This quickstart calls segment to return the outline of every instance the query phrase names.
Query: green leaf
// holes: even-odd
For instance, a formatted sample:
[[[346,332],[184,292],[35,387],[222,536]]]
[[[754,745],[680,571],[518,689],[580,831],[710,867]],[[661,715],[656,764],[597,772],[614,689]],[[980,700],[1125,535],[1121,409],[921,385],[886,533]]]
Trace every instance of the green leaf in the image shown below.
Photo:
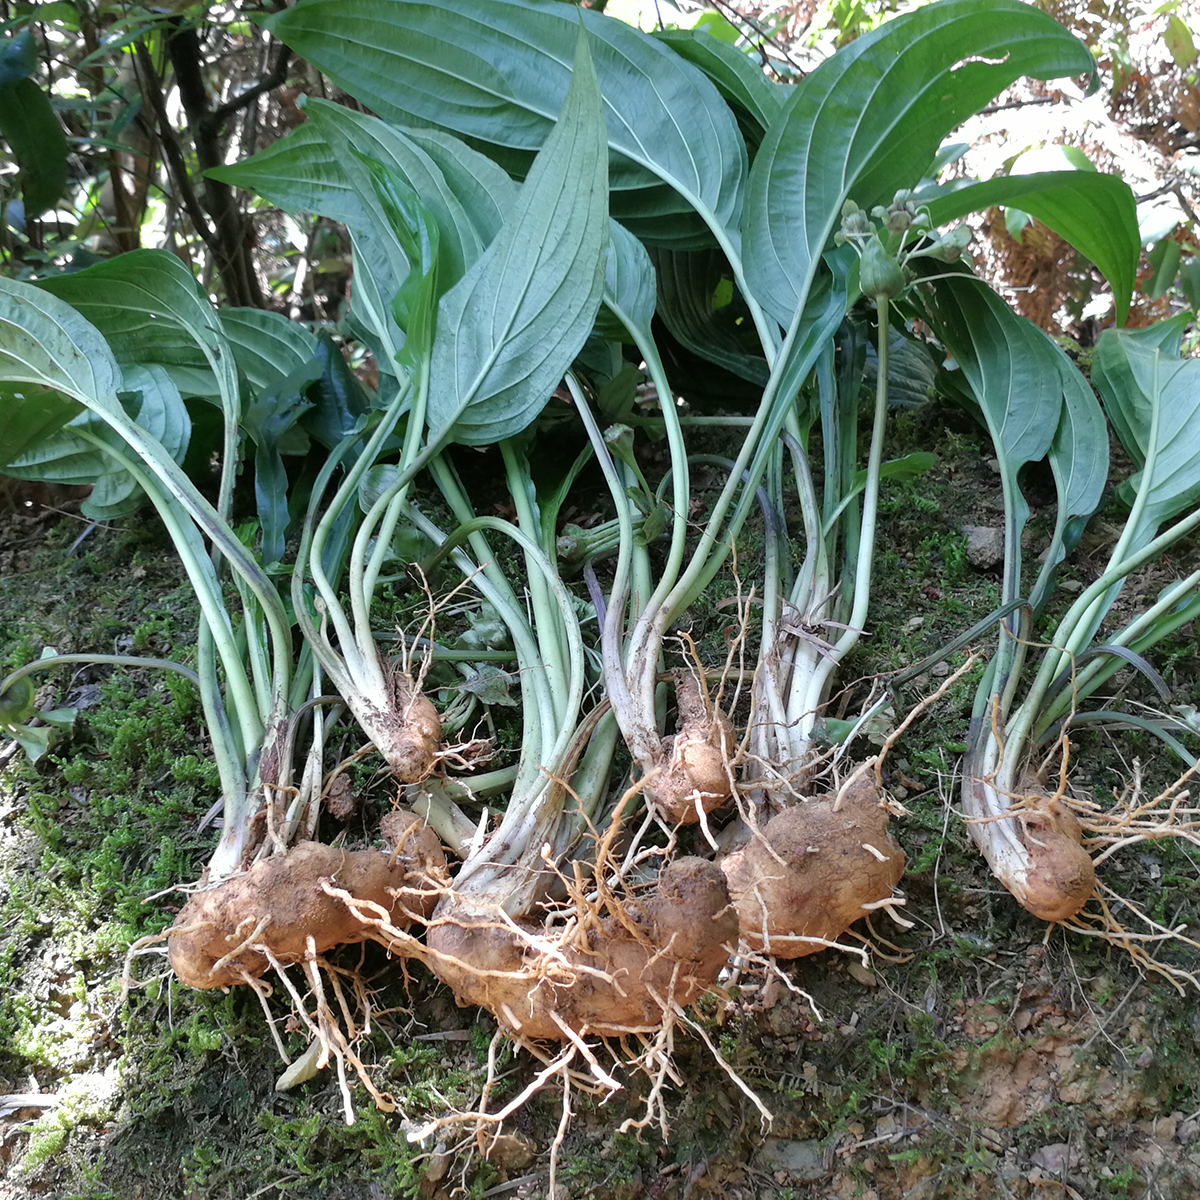
[[[1014,205],[1049,227],[1097,266],[1113,288],[1118,323],[1123,324],[1130,304],[1141,246],[1134,197],[1128,183],[1116,176],[1087,171],[1057,171],[1004,177],[980,183],[970,183],[919,192],[915,201],[928,205],[932,223],[937,227],[993,205]]]
[[[1189,317],[1185,315],[1138,331],[1105,330],[1098,342],[1093,364],[1093,378],[1125,449],[1139,470],[1122,490],[1132,507],[1133,532],[1129,535],[1127,553],[1132,553],[1150,541],[1162,523],[1193,506],[1200,496],[1200,360],[1179,358],[1178,337]]]
[[[925,343],[905,334],[902,330],[893,328],[889,343],[888,368],[888,405],[897,408],[915,408],[927,402],[936,390],[937,368]],[[877,361],[874,345],[870,345],[868,358],[872,365],[871,386],[877,370]]]
[[[479,225],[489,226],[490,212],[485,198],[483,215],[477,220],[468,212],[433,158],[403,130],[393,129],[378,119],[322,101],[310,101],[307,107],[311,122],[322,132],[330,144],[340,150],[339,163],[369,221],[360,231],[373,234],[386,244],[382,252],[389,253],[396,285],[403,281],[407,268],[407,252],[393,241],[393,226],[382,206],[373,175],[363,160],[373,161],[399,185],[408,189],[431,213],[445,245],[440,249],[443,262],[443,289],[453,285],[484,251],[491,237],[481,235]],[[463,146],[464,153],[484,161],[492,171],[500,170],[481,156]]]
[[[448,285],[444,280],[453,270],[441,250],[441,232],[436,217],[404,179],[380,163],[362,156],[360,161],[367,169],[385,219],[408,264],[399,286],[392,297],[391,308],[395,321],[404,334],[404,343],[396,358],[410,373],[416,373],[429,356],[434,342],[438,298]]]
[[[934,284],[934,299],[928,315],[939,338],[953,355],[985,421],[997,455],[1004,492],[1006,553],[1003,598],[1004,602],[1020,596],[1021,572],[1021,533],[1030,513],[1017,479],[1021,468],[1046,456],[1059,426],[1063,403],[1063,386],[1054,346],[1039,329],[1015,313],[986,285],[966,273]]]
[[[54,390],[27,385],[2,385],[0,389],[0,471],[58,431],[82,410],[77,401]]]
[[[918,451],[899,458],[885,461],[880,466],[880,479],[912,479],[926,473],[937,464],[937,456],[931,452]],[[865,490],[868,474],[866,469],[859,469],[855,473],[851,487],[843,494],[839,503],[824,520],[823,525],[826,535],[832,530],[838,518],[857,496]]]
[[[209,177],[260,195],[286,211],[315,213],[336,220],[352,229],[364,228],[367,220],[353,188],[341,165],[339,154],[314,122],[307,121],[286,136],[241,162],[208,170]]]
[[[306,104],[310,120],[296,132],[245,162],[210,172],[217,178],[257,191],[286,209],[315,212],[346,224],[354,237],[355,277],[350,321],[364,331],[384,370],[389,370],[403,341],[392,324],[391,301],[405,283],[409,265],[404,243],[382,206],[368,161],[394,180],[396,188],[409,189],[432,216],[438,229],[440,267],[436,281],[443,292],[458,281],[493,239],[516,191],[516,184],[492,162],[447,134],[392,129],[379,119],[315,99]]]
[[[1200,312],[1200,256],[1193,255],[1183,260],[1178,272],[1179,286],[1193,312]]]
[[[317,354],[318,339],[303,326],[278,313],[248,308],[225,308],[218,313],[222,330],[232,349],[237,366],[255,391],[260,391],[314,360]]]
[[[0,379],[16,382],[31,382],[65,394],[95,408],[116,412],[120,409],[116,394],[121,381],[121,371],[101,333],[67,304],[33,286],[0,277]]]
[[[746,306],[737,290],[731,286],[731,273],[724,255],[714,250],[682,251],[658,250],[653,256],[658,275],[660,300],[659,314],[670,333],[686,348],[703,359],[761,387],[766,384],[769,373]]]
[[[591,66],[586,34],[579,34],[575,70],[560,120],[535,160],[511,212],[489,250],[440,302],[427,409],[432,442],[450,436],[469,445],[489,444],[522,431],[535,419],[591,331],[601,299],[608,232],[607,201],[607,159],[599,89]]]
[[[8,732],[25,751],[30,762],[35,763],[48,752],[57,736],[57,732],[54,728],[46,726],[35,727],[23,724],[8,727]]]
[[[314,357],[323,369],[320,378],[308,393],[315,406],[303,419],[304,428],[315,439],[328,448],[334,447],[357,426],[360,419],[369,409],[369,402],[363,387],[328,334],[322,334]]]
[[[273,145],[238,164],[211,170],[209,176],[258,193],[286,210],[312,212],[337,220],[364,236],[372,230],[371,212],[381,218],[373,190],[361,187],[367,177],[360,171],[355,179],[347,170],[347,145],[401,175],[438,217],[454,265],[449,283],[455,282],[494,238],[517,186],[499,166],[455,137],[437,130],[394,128],[371,116],[311,98],[306,105],[310,120]]]
[[[1163,36],[1168,49],[1176,65],[1183,70],[1188,67],[1197,60],[1197,50],[1188,26],[1174,13],[1168,16],[1167,28]]]
[[[1019,0],[1000,0],[984,5],[975,0],[944,0],[899,17],[848,45],[797,85],[757,153],[749,179],[742,228],[748,281],[759,303],[786,328],[805,299],[821,255],[839,223],[843,202],[851,197],[864,209],[890,202],[898,188],[912,185],[928,172],[941,142],[953,129],[1023,74],[1042,79],[1094,71],[1094,60],[1085,46],[1049,17]]]
[[[1056,344],[1050,342],[1058,362],[1063,392],[1063,405],[1054,438],[1048,451],[1048,459],[1056,485],[1057,499],[1056,526],[1044,556],[1043,567],[1030,594],[1030,604],[1035,615],[1041,611],[1052,591],[1055,569],[1078,542],[1089,518],[1100,505],[1108,475],[1109,461],[1109,438],[1104,414],[1093,391],[1074,364]]]
[[[130,453],[140,459],[165,488],[165,503],[178,503],[196,524],[185,523],[180,534],[189,544],[185,562],[202,603],[221,594],[213,563],[203,549],[201,532],[217,546],[266,611],[275,629],[287,632],[286,618],[277,594],[250,555],[230,534],[227,525],[155,438],[128,417],[117,396],[122,375],[113,354],[98,330],[63,300],[43,288],[0,277],[0,381],[37,383],[67,393],[100,417],[126,441]],[[205,617],[213,628],[221,627],[226,642],[233,638],[231,623],[218,601],[205,606]],[[218,353],[224,368],[233,373],[232,354],[225,348]],[[114,261],[126,263],[139,257],[131,252]],[[218,337],[214,314],[211,335]],[[155,275],[155,264],[151,263],[147,275]]]
[[[29,29],[24,29],[11,38],[6,40],[0,50],[0,91],[21,80],[33,75],[37,65],[37,49],[35,40]]]
[[[713,83],[734,112],[744,137],[753,146],[760,144],[765,131],[780,112],[789,94],[788,86],[769,81],[760,66],[743,51],[699,28],[691,30],[662,30],[653,35],[669,46],[681,57],[698,67]]]
[[[618,309],[635,329],[643,331],[648,335],[657,304],[657,298],[654,269],[644,246],[617,222],[610,220],[604,284],[604,301],[608,309]],[[624,325],[605,308],[597,318],[597,334],[615,341],[629,341],[629,335]]]
[[[519,707],[521,701],[510,693],[511,673],[489,664],[479,664],[471,668],[471,673],[458,684],[460,690],[473,694],[485,705],[492,706]]]
[[[402,125],[433,125],[470,139],[519,173],[548,135],[566,93],[580,20],[594,43],[611,151],[612,212],[636,235],[665,244],[695,245],[709,240],[694,212],[703,207],[727,228],[737,227],[746,168],[745,148],[732,113],[703,74],[648,35],[598,13],[546,0],[452,0],[433,6],[413,0],[308,0],[265,19],[265,27],[387,121]]]
[[[290,518],[288,503],[288,475],[283,461],[284,441],[297,423],[313,406],[306,394],[307,388],[322,376],[322,364],[312,357],[259,393],[245,411],[243,425],[255,444],[255,495],[262,534],[261,558],[265,568],[282,560]]]
[[[1104,398],[1107,415],[1121,443],[1137,468],[1142,468],[1146,459],[1146,432],[1154,422],[1153,401],[1140,390],[1124,340],[1103,336],[1098,343],[1093,366],[1093,380]],[[1186,320],[1182,315],[1174,319],[1157,322],[1140,332],[1137,339],[1127,345],[1148,350],[1160,350],[1172,356],[1178,355]]]
[[[0,725],[11,725],[26,722],[36,712],[36,689],[31,677],[27,675],[19,679],[0,695]]]
[[[48,97],[31,78],[18,80],[0,89],[0,138],[7,142],[13,158],[20,168],[20,179],[26,220],[35,218],[54,206],[65,190],[68,178],[68,147],[64,131]]]
[[[1181,257],[1181,249],[1179,243],[1171,238],[1164,237],[1160,239],[1147,255],[1147,260],[1153,268],[1153,276],[1143,285],[1143,290],[1149,299],[1156,300],[1166,293],[1174,281],[1179,268]]]
[[[80,507],[84,515],[95,521],[117,520],[136,511],[144,500],[140,487],[132,477],[115,459],[75,432],[81,426],[103,441],[123,450],[124,442],[95,414],[87,412],[13,461],[7,470],[15,477],[63,484],[92,485],[93,490]],[[191,421],[181,397],[168,373],[161,367],[134,366],[125,370],[121,394],[122,406],[132,421],[162,445],[176,463],[182,463],[190,439]]]
[[[42,281],[38,287],[70,304],[102,333],[120,364],[163,365],[184,388],[178,372],[215,376],[227,422],[236,425],[241,418],[236,363],[215,311],[198,287],[187,266],[167,251],[143,250],[120,255],[79,272]]]

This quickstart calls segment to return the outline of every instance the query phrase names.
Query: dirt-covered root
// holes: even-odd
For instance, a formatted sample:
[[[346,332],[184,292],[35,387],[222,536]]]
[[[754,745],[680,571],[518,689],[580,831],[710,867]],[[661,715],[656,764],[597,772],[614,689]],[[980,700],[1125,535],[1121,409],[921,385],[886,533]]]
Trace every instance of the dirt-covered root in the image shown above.
[[[710,702],[702,686],[689,672],[677,670],[674,674],[678,709],[677,733],[662,741],[663,759],[660,772],[645,788],[645,797],[665,818],[675,824],[691,824],[728,801],[731,795],[730,761],[734,752],[735,740],[732,724],[726,714]]]
[[[503,1027],[524,1038],[565,1040],[580,1036],[615,1036],[658,1029],[673,1004],[687,1005],[714,983],[738,937],[737,923],[722,873],[713,863],[697,858],[680,858],[665,868],[653,893],[623,905],[619,912],[558,934],[526,922],[517,925],[498,914],[455,898],[444,903],[430,924],[427,937],[431,968],[454,992],[460,1005],[486,1007]]]
[[[370,735],[399,783],[416,783],[430,776],[437,762],[442,734],[441,718],[433,703],[419,688],[407,673],[393,669],[389,679],[392,703],[389,711],[370,723]]]
[[[1009,815],[997,820],[975,820],[967,826],[997,876],[1025,909],[1042,920],[1053,922],[1064,921],[1078,914],[1096,892],[1097,880],[1092,859],[1082,844],[1084,834],[1079,819],[1060,795],[1052,795],[1038,783],[1026,783],[1023,795],[1010,805]]]
[[[788,807],[769,820],[742,849],[720,860],[738,916],[741,936],[752,949],[784,958],[795,958],[817,952],[890,897],[904,871],[905,856],[890,836],[888,809],[871,776],[855,778],[839,792]]]
[[[322,954],[339,944],[361,942],[378,934],[350,911],[344,899],[328,894],[325,884],[386,910],[392,926],[402,929],[431,912],[445,884],[445,857],[435,837],[426,829],[405,826],[393,831],[397,840],[389,854],[378,850],[347,851],[317,843],[299,843],[283,854],[266,859],[211,889],[194,893],[177,917],[169,938],[169,961],[181,982],[200,989],[228,987],[262,975],[273,963],[286,964],[303,960],[308,953]]]

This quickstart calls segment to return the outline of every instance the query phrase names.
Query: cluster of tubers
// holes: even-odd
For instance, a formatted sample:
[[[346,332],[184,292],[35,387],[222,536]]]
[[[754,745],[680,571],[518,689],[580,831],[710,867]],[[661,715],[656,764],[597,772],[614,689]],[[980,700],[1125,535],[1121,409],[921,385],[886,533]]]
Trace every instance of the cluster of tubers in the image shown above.
[[[387,848],[348,850],[306,841],[268,857],[216,886],[195,892],[179,914],[169,939],[170,963],[181,981],[197,988],[231,987],[297,962],[311,962],[337,945],[375,940],[396,952],[421,958],[465,1006],[484,1006],[507,1032],[524,1039],[569,1040],[646,1033],[659,1029],[668,1015],[712,988],[739,942],[752,950],[791,959],[829,946],[867,911],[888,900],[903,871],[904,856],[888,832],[888,810],[872,776],[859,775],[838,793],[792,804],[755,830],[741,848],[718,859],[676,857],[665,865],[651,890],[582,907],[566,920],[505,913],[503,902],[485,903],[453,890],[444,850],[434,832],[412,813],[399,809],[385,818],[379,831]],[[732,799],[734,728],[692,676],[677,674],[678,732],[663,742],[664,765],[645,789],[645,798],[667,822],[686,825]],[[411,728],[397,731],[392,745],[409,747],[401,764],[388,755],[400,778],[421,778],[431,771],[441,725],[431,701],[415,690],[396,699]]]

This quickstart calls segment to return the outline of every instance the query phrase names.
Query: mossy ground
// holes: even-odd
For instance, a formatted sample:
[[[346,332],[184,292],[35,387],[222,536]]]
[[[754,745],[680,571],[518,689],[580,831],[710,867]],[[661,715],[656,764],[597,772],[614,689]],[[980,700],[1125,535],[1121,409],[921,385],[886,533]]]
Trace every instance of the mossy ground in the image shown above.
[[[908,854],[909,932],[886,928],[869,972],[850,957],[826,953],[785,969],[821,1014],[777,979],[743,978],[726,1002],[707,1001],[700,1016],[729,1062],[776,1116],[770,1130],[698,1040],[680,1036],[670,1137],[617,1132],[646,1094],[644,1079],[605,1104],[578,1095],[558,1174],[561,1197],[914,1197],[1123,1197],[1200,1195],[1200,1024],[1195,1003],[1106,945],[1047,928],[1022,912],[988,875],[949,805],[975,683],[968,677],[919,723],[892,754],[890,782],[911,812],[897,830]],[[0,1116],[0,1195],[95,1198],[341,1196],[546,1195],[546,1154],[560,1115],[558,1094],[547,1090],[512,1119],[490,1162],[471,1147],[409,1145],[404,1131],[449,1107],[473,1104],[484,1076],[490,1024],[417,971],[404,991],[396,965],[372,950],[360,962],[383,1007],[360,1051],[400,1111],[379,1114],[359,1089],[357,1125],[347,1128],[329,1072],[288,1094],[273,1091],[280,1064],[253,996],[187,992],[163,976],[160,959],[138,959],[139,988],[122,1004],[119,979],[126,946],[168,923],[180,897],[163,891],[197,876],[212,842],[196,826],[218,791],[194,694],[182,680],[103,667],[43,677],[45,698],[82,709],[75,733],[35,766],[9,756],[0,783],[0,1092],[55,1092],[55,1108],[15,1107]],[[938,445],[939,464],[922,480],[885,488],[874,596],[874,630],[843,674],[860,700],[871,676],[919,661],[998,603],[997,577],[968,563],[962,525],[1000,523],[1000,491],[985,438],[957,411],[936,405],[897,420],[889,453]],[[170,551],[148,521],[94,531],[74,550],[80,522],[18,510],[5,517],[6,586],[0,594],[0,664],[34,658],[44,646],[190,657],[195,613]],[[1184,849],[1155,844],[1112,866],[1105,878],[1167,923],[1190,920],[1197,908],[1200,873]],[[1150,744],[1092,734],[1077,749],[1078,768],[1098,798],[1126,781],[1136,754],[1156,778],[1168,771]],[[1193,630],[1183,631],[1154,660],[1183,699],[1200,669]],[[1093,578],[1107,523],[1102,515],[1065,577]],[[694,636],[719,648],[728,610],[698,608]],[[1033,477],[1030,546],[1044,533],[1045,482]],[[532,1075],[528,1060],[506,1062],[500,1095],[513,1095]],[[355,778],[381,804],[388,788],[365,762]],[[911,699],[933,688],[936,677],[912,684]]]

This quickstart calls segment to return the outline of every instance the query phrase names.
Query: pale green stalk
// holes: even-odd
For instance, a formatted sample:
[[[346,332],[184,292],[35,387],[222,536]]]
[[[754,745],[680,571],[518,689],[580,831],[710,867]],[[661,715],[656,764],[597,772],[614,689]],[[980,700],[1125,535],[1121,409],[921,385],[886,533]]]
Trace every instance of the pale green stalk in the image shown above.
[[[876,396],[865,489],[863,493],[859,544],[856,565],[852,607],[847,623],[849,627],[831,648],[820,659],[800,696],[798,706],[789,705],[789,717],[799,718],[802,740],[807,743],[818,714],[826,684],[843,658],[858,642],[865,627],[870,597],[870,588],[887,409],[888,338],[890,301],[881,295],[877,300],[878,322],[878,362]]]

